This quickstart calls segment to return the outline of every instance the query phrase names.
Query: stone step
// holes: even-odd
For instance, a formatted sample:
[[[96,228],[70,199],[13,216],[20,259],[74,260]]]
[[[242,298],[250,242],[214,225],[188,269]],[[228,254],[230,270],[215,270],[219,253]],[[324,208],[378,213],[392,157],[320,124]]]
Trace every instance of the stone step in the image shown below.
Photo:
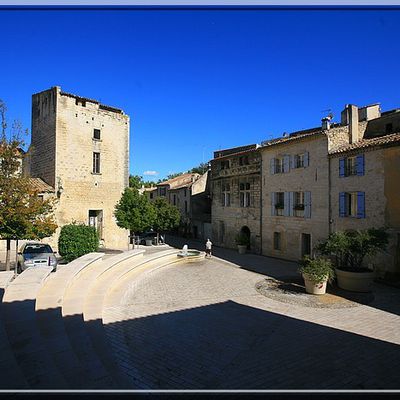
[[[51,275],[39,292],[36,299],[36,313],[37,321],[42,339],[47,350],[53,359],[55,364],[65,379],[69,388],[80,389],[91,388],[90,376],[81,365],[79,359],[74,352],[66,332],[61,309],[64,296],[67,288],[75,282],[82,275],[84,271],[95,268],[102,260],[104,253],[90,253],[73,261],[66,265],[60,266],[56,273]]]
[[[109,256],[95,265],[84,270],[75,281],[71,283],[65,291],[62,303],[62,317],[69,341],[85,373],[89,378],[86,382],[86,387],[93,389],[116,389],[121,387],[121,382],[118,381],[118,373],[105,367],[102,358],[98,356],[96,347],[88,333],[89,330],[95,332],[101,328],[96,321],[92,321],[89,328],[83,318],[83,310],[84,302],[89,293],[88,289],[98,278],[102,274],[106,271],[112,271],[127,263],[133,263],[137,258],[141,259],[145,250],[132,250],[113,256]]]
[[[4,296],[5,289],[10,283],[15,273],[11,271],[7,271],[3,272],[0,272],[0,372],[1,370],[0,379],[0,389],[10,388],[10,382],[13,389],[28,389],[29,386],[20,369],[10,345],[3,321],[2,309],[3,307],[2,300]]]
[[[37,295],[46,280],[52,271],[52,267],[48,266],[39,266],[41,267],[29,268],[21,274],[7,287],[2,304],[2,312],[5,329],[9,342],[17,363],[25,378],[30,388],[51,389],[68,388],[67,383],[62,375],[58,370],[43,341],[37,323],[35,308],[35,304]],[[12,390],[15,384],[12,380],[7,383]]]
[[[157,265],[162,264],[165,259],[175,260],[177,251],[173,249],[168,250],[146,255],[141,260],[139,259],[134,263],[121,264],[115,269],[106,271],[98,277],[98,278],[89,289],[90,295],[87,296],[84,306],[84,314],[85,326],[88,330],[93,345],[96,349],[96,353],[101,356],[103,362],[109,370],[118,371],[118,377],[121,387],[137,388],[134,384],[134,380],[126,374],[116,362],[115,353],[114,355],[103,326],[103,302],[109,287],[130,271],[134,270],[138,272],[144,271],[153,264]]]

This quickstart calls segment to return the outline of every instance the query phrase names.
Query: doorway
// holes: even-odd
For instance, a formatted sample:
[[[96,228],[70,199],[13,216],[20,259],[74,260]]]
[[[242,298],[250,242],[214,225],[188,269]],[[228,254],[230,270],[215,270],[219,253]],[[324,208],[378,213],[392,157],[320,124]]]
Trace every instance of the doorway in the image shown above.
[[[251,233],[249,228],[247,226],[243,226],[240,231],[240,234],[246,237],[247,239],[248,244],[247,246],[247,250],[250,250],[250,237]]]
[[[89,210],[89,226],[90,226],[94,227],[97,231],[99,236],[99,240],[103,240],[103,210]]]
[[[302,233],[301,240],[301,253],[302,257],[307,255],[311,255],[311,236],[310,234]]]

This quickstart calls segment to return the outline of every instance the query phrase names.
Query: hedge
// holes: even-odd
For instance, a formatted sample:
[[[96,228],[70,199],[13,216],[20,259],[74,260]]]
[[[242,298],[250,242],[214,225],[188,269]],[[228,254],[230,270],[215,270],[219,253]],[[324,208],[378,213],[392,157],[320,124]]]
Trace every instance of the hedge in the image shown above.
[[[58,247],[59,253],[65,261],[69,262],[85,254],[98,251],[99,245],[99,239],[97,230],[93,227],[82,224],[72,224],[62,226],[58,242]]]

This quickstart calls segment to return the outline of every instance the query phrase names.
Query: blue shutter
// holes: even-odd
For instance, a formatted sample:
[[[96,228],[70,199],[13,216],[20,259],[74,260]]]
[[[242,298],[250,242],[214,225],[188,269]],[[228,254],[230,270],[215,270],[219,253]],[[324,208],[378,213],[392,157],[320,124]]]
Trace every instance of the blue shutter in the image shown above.
[[[341,158],[340,160],[339,158],[339,176],[341,177],[345,177],[345,158]]]
[[[289,216],[289,209],[290,211],[289,206],[290,206],[289,203],[289,192],[284,192],[284,216]]]
[[[340,192],[339,195],[339,216],[342,217],[346,217],[346,193],[344,192]]]
[[[289,172],[290,167],[289,165],[290,161],[290,157],[289,155],[285,155],[283,158],[284,162],[283,160],[283,172],[285,173]]]
[[[294,214],[294,192],[289,192],[289,206],[288,204],[289,210],[289,216],[293,216]]]
[[[305,152],[304,155],[304,167],[308,167],[309,165],[309,152]]]
[[[275,206],[276,200],[275,202],[276,194],[275,192],[271,192],[271,215],[274,216],[276,215],[276,210]]]
[[[305,192],[304,193],[304,214],[304,218],[311,218],[311,192],[309,191]]]
[[[365,218],[365,192],[357,192],[357,218]]]
[[[364,174],[364,154],[363,154],[356,156],[356,167],[357,175],[359,176],[363,176]]]
[[[271,175],[275,174],[275,158],[272,158],[270,161],[270,173]]]

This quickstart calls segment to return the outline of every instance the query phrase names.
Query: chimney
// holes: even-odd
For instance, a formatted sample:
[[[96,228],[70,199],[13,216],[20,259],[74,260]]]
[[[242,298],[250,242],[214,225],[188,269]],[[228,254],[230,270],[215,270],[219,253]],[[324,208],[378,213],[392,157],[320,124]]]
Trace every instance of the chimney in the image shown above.
[[[330,128],[330,118],[328,117],[326,117],[321,120],[322,122],[322,130],[329,130]]]
[[[358,107],[351,104],[347,106],[348,113],[349,133],[349,142],[350,144],[355,143],[360,140],[359,136],[358,121]]]

